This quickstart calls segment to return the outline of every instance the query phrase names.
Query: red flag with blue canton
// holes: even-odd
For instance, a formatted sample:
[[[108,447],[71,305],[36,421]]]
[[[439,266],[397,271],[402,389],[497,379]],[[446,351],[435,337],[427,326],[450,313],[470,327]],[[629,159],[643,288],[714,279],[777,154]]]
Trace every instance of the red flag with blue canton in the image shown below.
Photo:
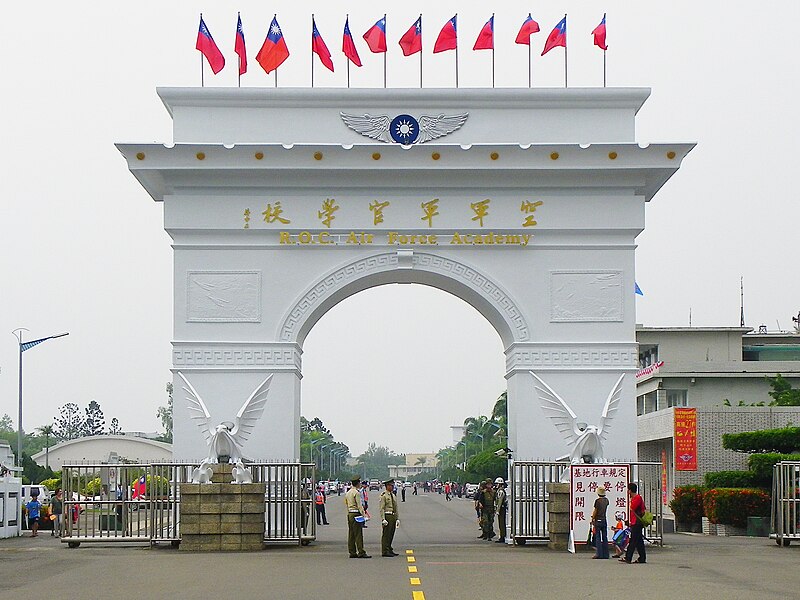
[[[591,32],[594,37],[594,45],[595,45],[604,50],[607,50],[606,37],[606,16],[605,13],[603,18],[599,25]]]
[[[132,499],[136,499],[142,497],[146,494],[146,478],[143,474],[132,486]]]
[[[245,42],[241,18],[239,14],[237,25],[235,44],[235,51],[239,57],[239,75],[245,74],[247,71],[247,60]]]
[[[351,32],[349,28],[349,16],[345,23],[343,37],[342,51],[351,62],[360,68],[362,64],[353,40]]]
[[[216,74],[221,71],[225,64],[225,59],[212,37],[201,15],[196,45],[196,49],[200,51],[207,60],[214,74]]]
[[[256,58],[259,63],[268,74],[279,67],[289,56],[289,52],[279,25],[275,16],[271,23],[268,34]]]
[[[373,53],[382,53],[387,51],[386,34],[385,35],[386,23],[385,16],[374,24],[363,36],[363,38]]]
[[[485,23],[477,38],[473,50],[488,49],[493,49],[493,42],[494,38],[493,25],[494,15]]]
[[[335,70],[332,62],[331,55],[323,39],[316,28],[315,21],[312,16],[312,51],[318,55],[323,65],[332,72]]]
[[[515,42],[518,44],[530,45],[530,37],[532,34],[540,31],[539,23],[532,19],[532,15],[530,13],[523,23],[517,35]]]
[[[408,56],[422,51],[421,27],[421,15],[417,20],[401,38],[399,42],[404,55]]]
[[[555,47],[561,46],[566,48],[566,29],[567,25],[565,16],[555,27],[551,32],[548,37],[543,51],[542,56]]]
[[[452,50],[457,48],[457,15],[446,22],[437,38],[433,49],[433,53],[438,53],[443,51]]]

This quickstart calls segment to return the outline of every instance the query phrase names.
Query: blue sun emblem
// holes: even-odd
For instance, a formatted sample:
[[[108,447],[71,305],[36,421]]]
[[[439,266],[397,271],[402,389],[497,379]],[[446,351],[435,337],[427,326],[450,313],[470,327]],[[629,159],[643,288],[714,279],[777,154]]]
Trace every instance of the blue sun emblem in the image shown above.
[[[419,134],[419,122],[413,117],[406,114],[402,114],[395,117],[390,124],[390,135],[395,142],[405,145],[410,145],[416,140]]]

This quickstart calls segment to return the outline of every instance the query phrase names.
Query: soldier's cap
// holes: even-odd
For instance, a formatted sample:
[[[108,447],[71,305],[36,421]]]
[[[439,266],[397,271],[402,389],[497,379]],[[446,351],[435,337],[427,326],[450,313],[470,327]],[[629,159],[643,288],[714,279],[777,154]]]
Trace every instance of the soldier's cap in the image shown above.
[[[394,479],[389,479],[385,481],[384,480],[383,485],[393,485],[395,481]]]
[[[351,479],[351,483],[354,484],[359,484],[361,483],[361,479],[358,477],[356,477]]]

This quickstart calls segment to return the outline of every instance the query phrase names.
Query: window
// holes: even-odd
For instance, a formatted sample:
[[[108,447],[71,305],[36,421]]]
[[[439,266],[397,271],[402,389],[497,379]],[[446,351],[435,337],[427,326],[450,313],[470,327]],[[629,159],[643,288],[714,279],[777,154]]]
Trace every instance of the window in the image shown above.
[[[666,389],[667,403],[667,408],[674,407],[687,407],[687,390],[675,389]]]

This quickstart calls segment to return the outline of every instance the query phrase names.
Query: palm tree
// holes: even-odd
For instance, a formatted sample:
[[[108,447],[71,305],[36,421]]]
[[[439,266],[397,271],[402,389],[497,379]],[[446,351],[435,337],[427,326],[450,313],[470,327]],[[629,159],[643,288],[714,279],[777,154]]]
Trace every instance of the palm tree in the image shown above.
[[[49,438],[54,432],[54,427],[51,425],[46,425],[38,428],[37,427],[37,431],[46,438],[45,444],[46,458],[46,469],[49,469]]]

